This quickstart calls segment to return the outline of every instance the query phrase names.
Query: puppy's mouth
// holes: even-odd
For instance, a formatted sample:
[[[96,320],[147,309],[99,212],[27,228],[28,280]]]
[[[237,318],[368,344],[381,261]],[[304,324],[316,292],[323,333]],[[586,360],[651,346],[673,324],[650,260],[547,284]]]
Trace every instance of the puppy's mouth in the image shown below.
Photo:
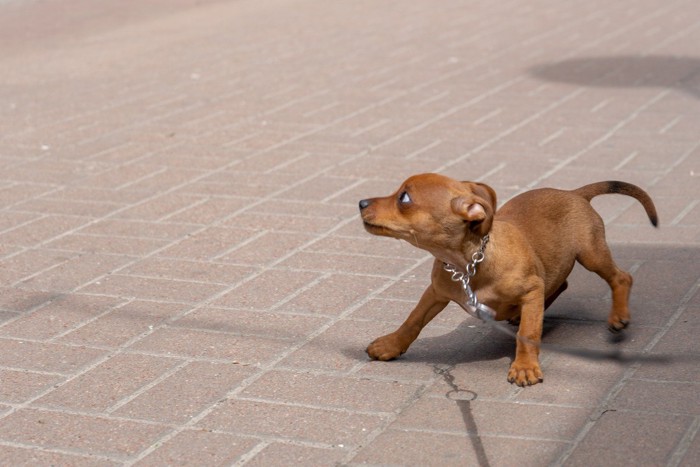
[[[379,225],[368,222],[363,220],[363,224],[366,231],[374,235],[391,237],[395,238],[398,236],[392,230],[384,226]]]

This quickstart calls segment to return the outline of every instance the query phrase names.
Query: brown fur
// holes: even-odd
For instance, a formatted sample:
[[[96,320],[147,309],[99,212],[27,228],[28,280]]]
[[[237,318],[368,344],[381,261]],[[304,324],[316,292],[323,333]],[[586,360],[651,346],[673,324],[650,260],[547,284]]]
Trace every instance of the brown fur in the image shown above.
[[[435,255],[431,283],[405,322],[395,331],[372,342],[366,350],[372,359],[391,360],[404,353],[426,325],[452,300],[464,307],[464,290],[442,269],[445,261],[463,270],[485,234],[490,238],[485,251],[485,259],[471,283],[481,301],[497,311],[496,319],[520,322],[515,357],[508,373],[508,381],[522,386],[536,384],[544,379],[538,360],[544,311],[567,287],[566,280],[576,261],[605,280],[612,289],[612,307],[608,319],[609,329],[620,332],[629,322],[628,298],[632,282],[631,275],[617,267],[612,258],[605,238],[603,221],[589,203],[597,195],[615,193],[631,196],[641,202],[654,226],[658,221],[653,201],[642,189],[624,182],[599,182],[569,191],[546,188],[529,191],[515,197],[496,212],[496,193],[485,184],[457,181],[435,173],[412,176],[393,194],[385,197],[362,200],[360,206],[362,220],[370,233],[404,240]]]

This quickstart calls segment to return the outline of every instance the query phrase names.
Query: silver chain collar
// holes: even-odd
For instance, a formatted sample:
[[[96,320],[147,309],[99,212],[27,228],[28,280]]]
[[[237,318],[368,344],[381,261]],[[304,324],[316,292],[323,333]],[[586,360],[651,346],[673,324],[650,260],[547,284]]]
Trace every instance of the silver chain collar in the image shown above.
[[[481,320],[495,321],[496,311],[484,304],[479,302],[476,293],[472,289],[470,285],[470,280],[476,273],[477,265],[485,260],[485,256],[484,251],[489,240],[489,236],[485,235],[481,240],[480,248],[472,254],[471,262],[466,265],[466,273],[457,270],[456,267],[448,263],[443,263],[444,270],[452,274],[451,281],[460,282],[467,298],[463,306],[468,313]]]

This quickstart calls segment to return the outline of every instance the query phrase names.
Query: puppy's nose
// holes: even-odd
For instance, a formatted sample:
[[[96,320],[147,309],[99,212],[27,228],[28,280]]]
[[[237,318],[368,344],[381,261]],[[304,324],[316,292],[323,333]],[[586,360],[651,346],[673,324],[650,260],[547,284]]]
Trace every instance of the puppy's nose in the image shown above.
[[[366,208],[371,204],[371,200],[365,199],[364,199],[359,202],[359,206],[360,210],[364,210]]]

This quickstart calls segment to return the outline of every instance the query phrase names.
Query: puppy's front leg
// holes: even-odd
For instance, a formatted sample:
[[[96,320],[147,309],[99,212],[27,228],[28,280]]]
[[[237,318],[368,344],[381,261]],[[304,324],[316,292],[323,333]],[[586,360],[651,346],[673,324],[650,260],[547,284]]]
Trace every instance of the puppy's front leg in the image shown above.
[[[543,374],[540,368],[538,357],[543,325],[544,307],[544,287],[541,286],[525,295],[521,307],[521,315],[516,346],[516,355],[508,374],[508,381],[522,387],[543,381]]]
[[[449,301],[438,297],[431,283],[425,291],[418,303],[404,323],[394,332],[378,338],[371,343],[366,350],[368,354],[372,359],[383,360],[391,360],[403,354],[417,337],[424,326],[428,324],[434,317],[446,307]]]

